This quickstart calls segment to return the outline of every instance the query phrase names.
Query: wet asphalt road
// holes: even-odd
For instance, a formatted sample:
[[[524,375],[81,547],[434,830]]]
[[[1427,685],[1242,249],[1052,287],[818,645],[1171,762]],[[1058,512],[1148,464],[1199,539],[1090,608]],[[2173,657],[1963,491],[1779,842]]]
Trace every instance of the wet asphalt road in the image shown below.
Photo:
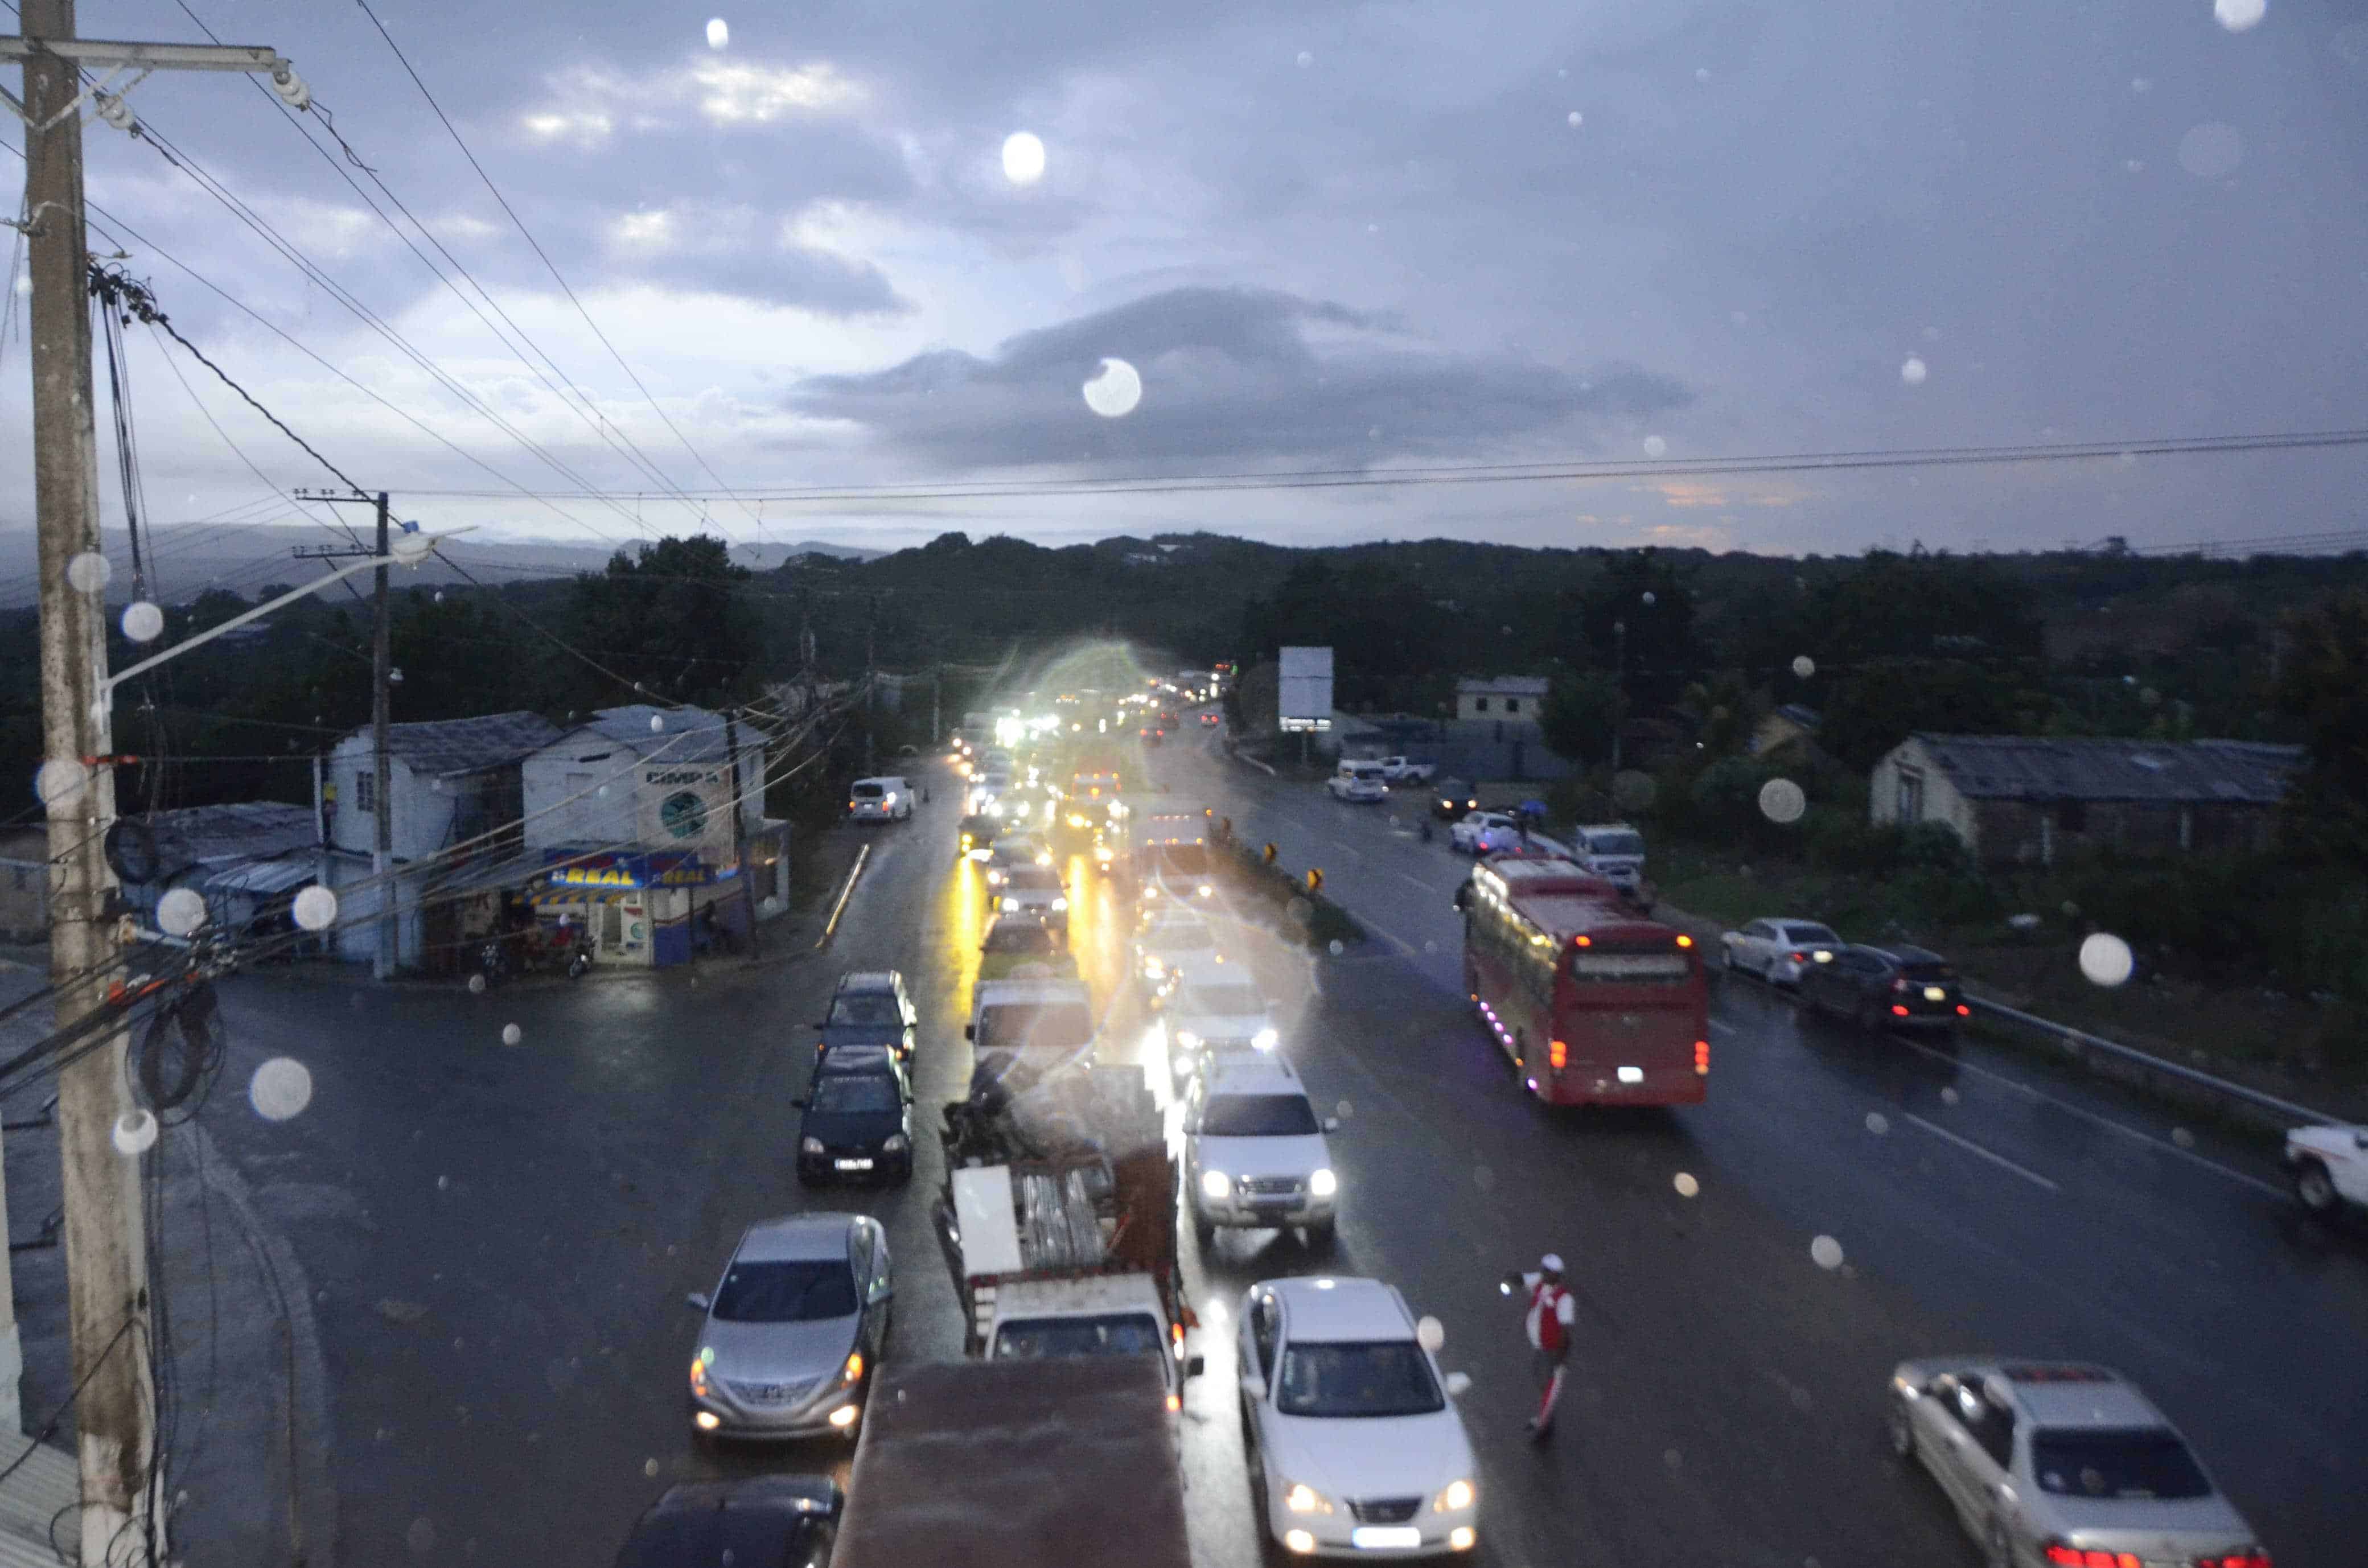
[[[1366,953],[1312,960],[1259,937],[1249,953],[1294,1020],[1285,1046],[1319,1101],[1348,1118],[1333,1146],[1346,1204],[1337,1256],[1313,1259],[1289,1236],[1228,1233],[1188,1266],[1211,1374],[1191,1388],[1183,1429],[1197,1560],[1228,1566],[1256,1560],[1235,1414],[1232,1306],[1254,1278],[1319,1269],[1386,1277],[1448,1326],[1446,1361],[1476,1380],[1462,1405],[1483,1462],[1484,1558],[1501,1563],[1975,1563],[1935,1488],[1890,1461],[1878,1426],[1884,1376],[1898,1357],[1961,1347],[2091,1356],[2135,1374],[2186,1428],[2284,1564],[2350,1562],[2368,1520],[2368,1492],[2354,1483],[2368,1406],[2346,1394],[2368,1319],[2368,1245],[2298,1225],[2258,1153],[2202,1134],[2183,1148],[2160,1113],[1982,1046],[1927,1051],[1823,1026],[1739,979],[1717,990],[1710,1103],[1673,1113],[1548,1117],[1524,1102],[1461,1003],[1451,893],[1463,862],[1391,825],[1391,808],[1349,808],[1177,744],[1155,756],[1154,776],[1327,875],[1326,889],[1383,934]],[[606,1563],[633,1517],[668,1481],[725,1470],[844,1468],[843,1443],[700,1458],[689,1441],[681,1390],[697,1320],[681,1297],[709,1286],[743,1224],[773,1212],[840,1206],[880,1214],[899,1260],[894,1358],[958,1355],[959,1316],[928,1225],[936,1108],[967,1081],[962,1024],[984,912],[973,872],[954,863],[950,794],[910,824],[882,831],[834,948],[741,968],[467,993],[303,974],[250,976],[229,988],[235,1085],[266,1055],[293,1054],[313,1071],[313,1105],[293,1121],[264,1123],[230,1095],[207,1118],[311,1276],[332,1383],[344,1562]],[[917,1178],[906,1190],[804,1192],[792,1176],[795,1113],[824,998],[842,968],[904,968],[923,1006]],[[1497,1273],[1551,1246],[1571,1258],[1583,1312],[1564,1430],[1544,1451],[1518,1439],[1529,1386]],[[1076,867],[1077,950],[1099,999],[1120,994],[1121,911]],[[1158,1037],[1121,999],[1110,1018],[1107,1051],[1162,1067]],[[1849,1261],[1828,1272],[1809,1258],[1812,1235],[1839,1240]]]

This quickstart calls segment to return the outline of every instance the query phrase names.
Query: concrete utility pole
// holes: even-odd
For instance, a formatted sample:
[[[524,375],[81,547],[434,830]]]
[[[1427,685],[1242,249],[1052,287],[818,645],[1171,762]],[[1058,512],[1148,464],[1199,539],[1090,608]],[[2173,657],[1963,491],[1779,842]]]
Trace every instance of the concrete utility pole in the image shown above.
[[[375,925],[374,978],[381,982],[392,980],[398,966],[399,900],[393,878],[390,730],[391,721],[391,612],[388,567],[381,563],[373,569],[372,618],[373,885],[377,890],[379,914]],[[299,497],[334,504],[367,504],[375,507],[376,557],[382,562],[390,555],[390,494],[298,489]],[[369,553],[359,550],[299,548],[293,553],[305,558],[338,558]]]
[[[757,951],[758,925],[753,884],[754,869],[750,863],[745,825],[742,775],[735,710],[727,707],[724,714],[731,796],[733,843],[747,922],[751,951]],[[761,801],[761,769],[758,787]]]
[[[866,665],[865,686],[866,718],[865,746],[865,771],[868,776],[876,770],[876,681],[875,638],[879,597],[876,593],[871,597],[866,631]]]

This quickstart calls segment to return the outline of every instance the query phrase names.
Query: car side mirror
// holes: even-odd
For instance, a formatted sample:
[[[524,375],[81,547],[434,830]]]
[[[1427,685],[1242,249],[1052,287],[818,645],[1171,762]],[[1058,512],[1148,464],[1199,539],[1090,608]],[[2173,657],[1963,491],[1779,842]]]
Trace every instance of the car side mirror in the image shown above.
[[[974,1024],[964,1025],[963,1034],[966,1040],[976,1041],[976,1028]]]
[[[1323,1129],[1325,1132],[1329,1133],[1337,1132],[1341,1125],[1340,1119],[1336,1115],[1326,1118],[1323,1123]]]
[[[704,1312],[711,1309],[711,1299],[706,1292],[691,1292],[686,1298],[686,1302],[690,1308]]]
[[[1262,1380],[1253,1374],[1244,1373],[1239,1380],[1241,1391],[1245,1396],[1254,1400],[1262,1400],[1266,1392],[1266,1386]]]
[[[1184,1376],[1189,1379],[1201,1376],[1205,1371],[1205,1356],[1195,1355],[1189,1358],[1184,1364]]]
[[[1472,1381],[1468,1374],[1461,1371],[1447,1373],[1444,1384],[1446,1392],[1450,1397],[1460,1397],[1470,1390]]]

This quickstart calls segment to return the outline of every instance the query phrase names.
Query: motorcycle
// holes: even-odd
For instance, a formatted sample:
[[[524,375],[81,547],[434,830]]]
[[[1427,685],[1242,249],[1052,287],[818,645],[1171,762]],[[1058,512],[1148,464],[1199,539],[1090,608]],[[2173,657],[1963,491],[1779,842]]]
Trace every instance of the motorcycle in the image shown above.
[[[594,952],[591,945],[587,940],[576,946],[567,963],[566,973],[570,980],[578,979],[592,967],[594,960]]]
[[[477,968],[488,986],[498,984],[511,974],[510,961],[503,942],[497,937],[483,943],[478,954]]]

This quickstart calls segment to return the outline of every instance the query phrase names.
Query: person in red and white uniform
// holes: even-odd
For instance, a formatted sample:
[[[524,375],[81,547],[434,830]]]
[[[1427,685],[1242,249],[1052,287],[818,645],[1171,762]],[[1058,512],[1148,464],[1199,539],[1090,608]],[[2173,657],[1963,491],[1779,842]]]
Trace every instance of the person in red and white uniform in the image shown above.
[[[1557,1254],[1543,1255],[1535,1272],[1509,1271],[1499,1283],[1503,1294],[1520,1293],[1525,1301],[1524,1326],[1531,1350],[1533,1375],[1540,1390],[1540,1403],[1526,1426],[1532,1440],[1543,1440],[1550,1434],[1555,1409],[1564,1384],[1575,1316],[1575,1299],[1563,1281],[1564,1263]]]

